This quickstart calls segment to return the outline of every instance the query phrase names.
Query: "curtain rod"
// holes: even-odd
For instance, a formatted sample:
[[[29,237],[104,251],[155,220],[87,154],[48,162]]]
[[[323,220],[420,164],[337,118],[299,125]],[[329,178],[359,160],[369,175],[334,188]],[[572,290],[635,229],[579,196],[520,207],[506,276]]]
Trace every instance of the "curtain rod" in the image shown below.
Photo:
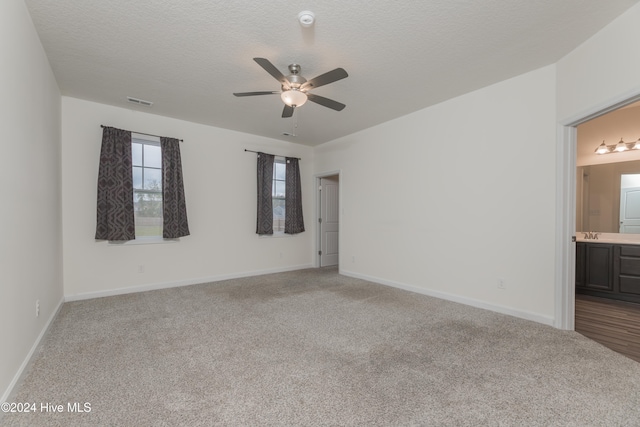
[[[273,156],[280,157],[285,157],[294,158],[298,160],[302,160],[302,159],[298,157],[284,156],[275,155]],[[246,149],[243,151],[248,152],[250,152],[259,154],[260,152],[255,151]],[[263,153],[266,154],[272,155],[274,154],[267,153]]]
[[[162,136],[145,133],[133,131],[129,131],[127,130],[125,131],[130,132],[143,135],[157,137],[162,137]],[[102,128],[108,127],[104,125],[100,125],[101,127]],[[178,139],[178,141],[183,142],[183,139]]]

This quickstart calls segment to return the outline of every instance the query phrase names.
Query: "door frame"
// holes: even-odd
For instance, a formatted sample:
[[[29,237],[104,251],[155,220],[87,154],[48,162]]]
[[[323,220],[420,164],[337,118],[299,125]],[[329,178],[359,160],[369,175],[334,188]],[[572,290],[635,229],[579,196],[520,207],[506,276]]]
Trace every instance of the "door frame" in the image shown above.
[[[640,100],[640,86],[629,91],[592,106],[579,113],[558,122],[556,150],[556,255],[555,276],[555,307],[554,326],[559,329],[570,330],[575,330],[575,245],[574,241],[576,220],[576,175],[577,153],[577,126],[580,124]]]
[[[319,173],[314,176],[315,192],[315,212],[314,223],[316,230],[315,234],[314,253],[314,267],[319,268],[321,265],[319,252],[321,244],[321,228],[319,225],[319,219],[321,216],[321,196],[320,187],[321,179],[324,178],[334,176],[338,176],[338,202],[340,231],[338,237],[338,250],[339,254],[338,259],[338,268],[341,272],[342,240],[343,224],[343,207],[342,200],[343,196],[342,185],[342,178],[341,169]]]

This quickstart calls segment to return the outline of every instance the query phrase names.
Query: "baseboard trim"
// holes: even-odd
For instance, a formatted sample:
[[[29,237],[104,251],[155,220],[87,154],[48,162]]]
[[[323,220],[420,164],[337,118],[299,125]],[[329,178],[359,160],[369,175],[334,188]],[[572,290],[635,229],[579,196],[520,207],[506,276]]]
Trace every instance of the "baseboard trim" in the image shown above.
[[[287,267],[252,271],[205,277],[176,281],[155,283],[123,288],[116,288],[108,290],[67,295],[64,298],[65,302],[69,302],[90,299],[142,292],[193,285],[254,276],[300,270],[302,269],[313,268],[312,264],[299,265]]]
[[[16,385],[23,379],[23,375],[25,374],[33,356],[39,346],[42,339],[46,334],[54,320],[57,316],[65,301],[64,296],[59,302],[56,308],[47,321],[19,368],[11,382],[0,399],[0,402],[7,402],[10,398]]]
[[[508,315],[532,321],[550,326],[554,326],[554,318],[526,311],[489,303],[469,298],[423,288],[399,282],[392,281],[362,274],[346,270],[340,269],[339,273],[343,275],[405,290],[428,296],[459,303]]]

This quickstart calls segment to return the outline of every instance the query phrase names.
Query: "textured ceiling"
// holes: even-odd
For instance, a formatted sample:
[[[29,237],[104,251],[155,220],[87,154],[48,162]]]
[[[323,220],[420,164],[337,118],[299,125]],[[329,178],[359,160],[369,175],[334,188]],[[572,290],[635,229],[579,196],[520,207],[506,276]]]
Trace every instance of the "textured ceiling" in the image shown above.
[[[25,0],[63,95],[129,108],[248,133],[310,145],[316,145],[398,117],[513,76],[554,63],[640,0],[429,0],[397,1],[381,0],[317,1],[143,0]],[[236,98],[232,92],[280,90],[279,83],[251,59],[264,56],[286,75],[288,63],[300,63],[303,76],[309,79],[337,67],[345,68],[350,77],[313,90],[315,94],[333,99],[348,105],[339,113],[310,102],[297,109],[293,118],[281,119],[283,105],[278,95]],[[298,12],[311,9],[316,15],[315,25],[304,29],[297,21]],[[154,102],[150,108],[128,104],[127,95]],[[284,136],[282,132],[295,133],[296,137]]]

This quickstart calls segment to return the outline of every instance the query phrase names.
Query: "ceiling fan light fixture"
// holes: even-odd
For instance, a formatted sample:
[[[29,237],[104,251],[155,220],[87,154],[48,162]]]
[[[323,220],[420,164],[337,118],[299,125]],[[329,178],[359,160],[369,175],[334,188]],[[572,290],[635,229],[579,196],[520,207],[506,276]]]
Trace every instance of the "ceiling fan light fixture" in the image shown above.
[[[299,90],[295,89],[285,91],[281,94],[281,98],[284,103],[289,106],[293,106],[298,107],[302,106],[307,100],[307,95]]]
[[[240,97],[275,94],[280,94],[283,102],[285,106],[282,112],[282,118],[288,118],[293,116],[295,107],[299,107],[305,104],[307,100],[327,108],[337,111],[342,111],[346,105],[330,99],[308,92],[312,89],[329,84],[348,77],[347,72],[342,68],[337,68],[328,72],[321,74],[310,80],[305,79],[300,73],[301,69],[300,65],[293,63],[288,67],[291,74],[287,76],[283,75],[269,60],[265,58],[256,57],[252,59],[280,83],[280,91],[234,92],[233,96]]]

